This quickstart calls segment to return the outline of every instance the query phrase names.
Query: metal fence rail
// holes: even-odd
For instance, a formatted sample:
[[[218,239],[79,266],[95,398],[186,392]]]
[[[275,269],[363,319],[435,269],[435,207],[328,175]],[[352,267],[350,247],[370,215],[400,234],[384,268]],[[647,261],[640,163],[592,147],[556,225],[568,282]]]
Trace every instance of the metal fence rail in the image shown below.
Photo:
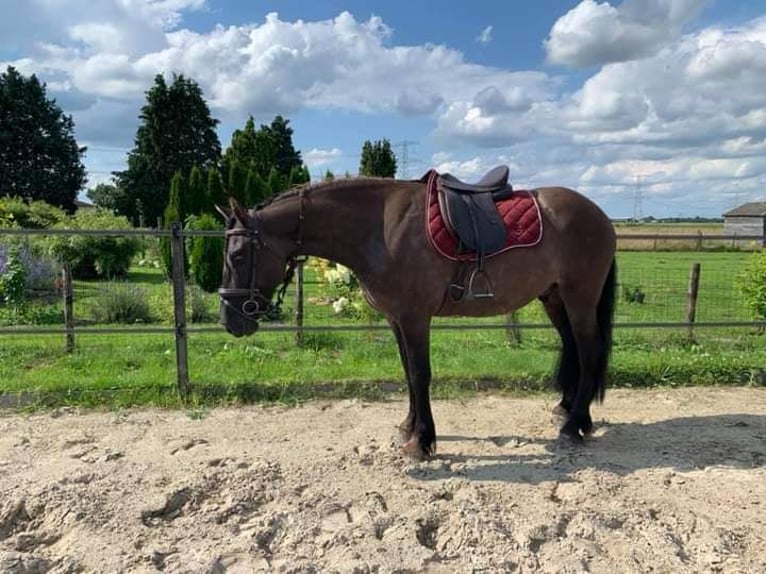
[[[183,253],[185,237],[224,237],[224,231],[199,231],[183,230],[179,223],[174,223],[171,229],[68,230],[64,229],[0,229],[0,236],[62,236],[157,237],[170,238],[172,257],[172,277],[174,320],[173,326],[142,326],[122,328],[106,327],[79,327],[74,324],[72,312],[72,274],[66,267],[62,275],[63,283],[65,325],[60,328],[14,327],[0,327],[0,336],[53,335],[66,337],[66,350],[74,349],[76,336],[107,334],[117,335],[165,334],[174,336],[176,352],[176,376],[178,388],[184,397],[190,392],[188,364],[188,338],[189,334],[222,333],[221,326],[187,326],[185,294],[186,283]],[[619,329],[682,328],[688,329],[690,335],[692,328],[719,328],[738,327],[766,329],[766,321],[696,321],[696,307],[698,283],[694,285],[693,270],[688,289],[678,294],[688,299],[686,320],[654,322],[616,321],[614,326]],[[296,290],[296,323],[292,325],[284,324],[262,324],[260,332],[293,332],[299,341],[304,332],[346,332],[387,331],[391,328],[385,324],[345,325],[303,325],[304,286],[303,275],[301,263]],[[694,241],[696,248],[701,248],[704,241],[754,241],[762,245],[766,244],[766,236],[682,234],[643,234],[618,234],[618,240],[647,240]],[[434,330],[531,330],[552,328],[549,322],[516,322],[509,315],[506,321],[497,322],[433,324]],[[696,273],[699,280],[699,268]]]

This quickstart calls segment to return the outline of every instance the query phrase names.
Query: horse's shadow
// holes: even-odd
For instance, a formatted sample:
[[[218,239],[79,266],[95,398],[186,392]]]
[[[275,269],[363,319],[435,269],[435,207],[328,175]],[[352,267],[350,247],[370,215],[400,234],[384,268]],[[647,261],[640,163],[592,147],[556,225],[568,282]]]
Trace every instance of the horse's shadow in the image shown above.
[[[740,414],[685,417],[651,423],[603,423],[597,426],[595,436],[587,438],[584,446],[574,446],[561,440],[509,435],[481,437],[441,436],[440,452],[432,462],[412,467],[409,472],[412,477],[421,480],[440,480],[452,477],[478,481],[494,481],[536,484],[549,481],[565,482],[574,480],[577,472],[588,469],[609,472],[622,476],[646,469],[670,469],[680,472],[716,467],[746,469],[766,467],[766,415]],[[477,441],[482,443],[479,454],[461,454],[459,443]]]

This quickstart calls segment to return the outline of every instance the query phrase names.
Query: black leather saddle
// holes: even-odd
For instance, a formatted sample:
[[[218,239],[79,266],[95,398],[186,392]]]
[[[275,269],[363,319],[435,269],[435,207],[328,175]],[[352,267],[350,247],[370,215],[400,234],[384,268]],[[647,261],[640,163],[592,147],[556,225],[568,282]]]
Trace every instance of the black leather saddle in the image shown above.
[[[447,173],[438,176],[437,181],[438,202],[443,217],[449,229],[458,239],[462,253],[476,253],[477,265],[469,281],[467,298],[492,298],[493,294],[488,279],[485,275],[486,288],[478,294],[474,289],[474,282],[478,276],[484,275],[483,268],[484,257],[505,247],[506,232],[505,225],[495,203],[510,197],[513,191],[512,185],[508,183],[509,171],[508,166],[497,166],[491,170],[475,184],[466,183]]]

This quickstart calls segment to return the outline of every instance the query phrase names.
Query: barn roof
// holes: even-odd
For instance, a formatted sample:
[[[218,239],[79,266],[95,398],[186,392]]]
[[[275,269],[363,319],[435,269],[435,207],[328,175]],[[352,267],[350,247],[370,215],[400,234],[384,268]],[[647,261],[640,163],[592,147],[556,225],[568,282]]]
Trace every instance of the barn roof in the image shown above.
[[[723,217],[766,217],[766,202],[749,202],[724,213]]]

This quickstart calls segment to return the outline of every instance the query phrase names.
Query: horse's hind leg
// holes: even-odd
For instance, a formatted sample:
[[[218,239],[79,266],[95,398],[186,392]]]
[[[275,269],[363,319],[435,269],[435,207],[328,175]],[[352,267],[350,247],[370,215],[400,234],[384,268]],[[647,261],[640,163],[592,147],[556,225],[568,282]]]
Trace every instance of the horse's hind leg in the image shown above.
[[[554,414],[561,416],[567,416],[571,410],[577,392],[580,375],[580,366],[577,351],[577,347],[567,313],[558,291],[558,287],[554,285],[549,291],[539,297],[549,318],[556,329],[561,339],[562,345],[556,373],[556,383],[562,394],[561,402],[554,408]]]
[[[596,308],[597,303],[585,294],[562,290],[561,295],[566,307],[566,312],[576,346],[580,369],[578,385],[566,422],[560,431],[562,435],[576,442],[582,442],[582,435],[591,434],[593,427],[590,411],[590,406],[599,384],[600,370],[605,350],[599,331]]]

